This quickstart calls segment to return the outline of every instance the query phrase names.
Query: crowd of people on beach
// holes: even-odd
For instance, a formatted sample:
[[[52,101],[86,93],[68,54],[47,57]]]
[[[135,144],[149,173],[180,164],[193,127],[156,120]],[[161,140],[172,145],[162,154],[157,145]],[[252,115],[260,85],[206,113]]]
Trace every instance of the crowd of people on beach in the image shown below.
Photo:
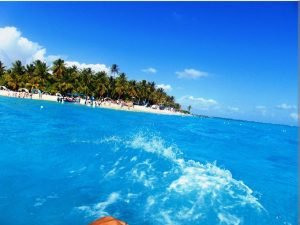
[[[8,97],[23,98],[32,99],[36,99],[52,101],[56,101],[60,103],[75,103],[93,107],[101,107],[119,109],[131,110],[135,109],[135,105],[137,107],[137,111],[159,112],[168,114],[173,113],[177,113],[175,109],[170,107],[164,107],[157,105],[149,105],[148,103],[144,102],[141,103],[132,101],[125,101],[122,99],[114,100],[108,97],[95,99],[95,96],[71,95],[64,96],[59,93],[52,95],[46,92],[43,92],[38,89],[33,89],[29,91],[29,90],[25,88],[21,88],[17,91],[10,90],[3,86],[0,86],[0,94]]]
[[[120,108],[127,107],[129,108],[127,109],[134,108],[134,103],[130,101],[128,102],[125,101],[121,99],[115,100],[108,98],[101,98],[97,100],[95,100],[93,96],[92,97],[88,97],[84,100],[84,104],[87,105],[95,106],[99,106],[99,107],[104,105],[105,106],[111,106],[112,104],[120,106]]]
[[[5,95],[9,97],[22,98],[27,98],[32,99],[33,95],[34,94],[38,94],[38,98],[41,99],[42,99],[42,95],[43,95],[41,91],[36,91],[36,92],[34,91],[30,92],[26,89],[24,90],[14,91],[7,89],[3,89],[1,90],[7,92],[7,95]]]
[[[78,96],[77,97],[63,96],[59,93],[56,94],[57,98],[57,102],[62,103],[67,102],[83,104],[89,106],[97,107],[104,106],[111,106],[112,104],[120,106],[120,108],[127,107],[129,108],[127,109],[134,108],[134,106],[133,102],[127,102],[123,100],[115,100],[108,98],[101,98],[96,100],[93,96],[89,97],[89,96],[84,97],[86,98],[82,98]],[[30,92],[26,90],[14,91],[8,89],[2,90],[4,89],[1,90],[7,92],[6,96],[10,97],[21,98],[33,99],[32,98],[34,94],[38,94],[38,98],[43,100],[43,95],[45,95],[49,96],[49,94],[44,94],[40,91],[36,91],[36,92],[32,91]]]
[[[23,98],[32,98],[32,93],[22,92],[8,91],[8,95],[6,96],[10,97]]]

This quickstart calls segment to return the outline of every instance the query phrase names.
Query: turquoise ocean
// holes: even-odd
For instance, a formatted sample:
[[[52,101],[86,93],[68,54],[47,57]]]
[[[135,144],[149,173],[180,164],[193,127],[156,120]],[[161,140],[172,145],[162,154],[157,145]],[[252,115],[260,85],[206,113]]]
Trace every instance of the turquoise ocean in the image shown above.
[[[298,128],[290,126],[212,118],[186,117],[130,112],[88,107],[80,105],[1,97],[0,99],[0,225],[39,225],[43,224],[60,225],[85,225],[102,216],[111,215],[121,219],[132,225],[181,225],[185,224],[208,225],[220,224],[271,225],[296,225],[298,220]]]

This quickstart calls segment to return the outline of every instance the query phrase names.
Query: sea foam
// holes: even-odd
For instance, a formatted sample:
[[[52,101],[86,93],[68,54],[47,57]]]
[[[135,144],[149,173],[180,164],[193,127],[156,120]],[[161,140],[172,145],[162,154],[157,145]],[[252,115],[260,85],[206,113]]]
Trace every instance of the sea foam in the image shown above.
[[[85,211],[90,215],[107,215],[106,206],[122,202],[128,205],[129,209],[137,204],[142,207],[135,213],[142,214],[140,217],[144,218],[145,223],[149,222],[157,224],[183,224],[187,222],[192,222],[198,224],[207,224],[209,220],[215,224],[241,224],[251,213],[256,214],[264,211],[263,207],[254,195],[252,190],[242,181],[234,179],[230,171],[222,168],[218,167],[216,163],[202,163],[185,159],[183,154],[177,146],[172,144],[168,144],[158,135],[140,132],[127,138],[114,137],[106,137],[101,142],[109,145],[113,143],[113,145],[118,144],[123,153],[108,171],[105,178],[114,183],[123,176],[126,180],[125,186],[119,185],[120,189],[117,194],[110,195],[105,201],[91,206],[83,206],[78,208]]]

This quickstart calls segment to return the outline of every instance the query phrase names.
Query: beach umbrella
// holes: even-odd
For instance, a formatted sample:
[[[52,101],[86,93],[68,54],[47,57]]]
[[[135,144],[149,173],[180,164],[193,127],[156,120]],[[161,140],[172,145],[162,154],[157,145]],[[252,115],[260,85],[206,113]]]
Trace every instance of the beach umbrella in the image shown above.
[[[20,92],[24,92],[29,93],[28,89],[24,88],[19,88],[18,91]]]
[[[7,90],[9,89],[4,86],[0,86],[0,90]]]

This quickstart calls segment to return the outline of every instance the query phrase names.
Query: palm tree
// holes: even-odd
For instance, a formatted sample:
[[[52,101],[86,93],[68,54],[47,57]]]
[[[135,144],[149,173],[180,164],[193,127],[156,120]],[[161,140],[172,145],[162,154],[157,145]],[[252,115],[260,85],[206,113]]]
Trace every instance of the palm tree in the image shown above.
[[[112,73],[114,78],[115,76],[115,75],[119,73],[119,66],[116,64],[112,64],[111,68],[110,69],[111,75]]]
[[[91,68],[86,68],[81,71],[82,76],[83,88],[85,95],[90,94],[91,94],[89,90],[89,87],[91,83],[92,79],[93,72],[92,72]]]
[[[127,89],[127,80],[126,75],[125,73],[121,73],[119,77],[116,80],[115,92],[118,96],[119,99],[124,95]]]
[[[5,80],[4,83],[6,83],[11,89],[16,90],[20,87],[25,85],[25,80],[23,76],[25,73],[25,69],[20,60],[16,60],[12,65],[12,67],[11,69],[7,75],[4,79]]]
[[[98,93],[100,97],[103,97],[104,95],[108,90],[108,83],[109,81],[107,75],[104,71],[102,71],[97,73],[96,74],[96,82],[97,84],[96,89],[96,93]]]
[[[135,80],[132,80],[128,82],[128,86],[127,93],[128,94],[130,98],[136,98],[138,96],[137,85]]]
[[[54,75],[57,79],[61,79],[63,76],[66,70],[66,68],[64,60],[60,59],[58,59],[54,61],[53,64],[52,70]]]
[[[34,64],[30,63],[32,64],[27,64],[26,67],[25,71],[28,76],[31,77],[32,77],[34,72],[35,68]]]
[[[175,97],[174,96],[170,96],[169,99],[170,103],[174,103],[175,101]]]
[[[79,72],[77,67],[74,64],[72,67],[68,67],[67,70],[67,81],[72,84],[72,89],[71,91],[79,92],[79,87],[81,86],[80,81],[80,72]]]
[[[164,104],[166,102],[166,98],[167,94],[165,92],[162,88],[158,88],[155,93],[154,95],[155,103],[158,104]]]
[[[113,97],[115,90],[115,80],[111,75],[109,78],[108,85],[108,89],[107,96],[111,98],[113,98]]]
[[[5,71],[5,67],[2,61],[0,61],[0,78],[4,75]]]
[[[34,82],[32,82],[33,78],[33,75],[35,67],[32,63],[25,65],[25,74],[22,78],[23,82],[25,83],[25,87],[28,89],[31,89],[33,85]]]
[[[143,99],[144,103],[149,103],[150,95],[152,95],[155,90],[155,84],[153,81],[152,83],[145,81],[147,80],[142,80],[140,84],[140,97]]]
[[[12,74],[13,73],[17,75],[20,76],[24,75],[25,71],[25,70],[24,66],[23,66],[21,61],[19,60],[15,61],[12,65],[12,69],[11,67]]]
[[[34,77],[39,78],[35,80],[38,82],[35,85],[35,87],[43,90],[44,89],[45,89],[47,81],[48,81],[49,73],[49,69],[45,62],[42,62],[41,60],[37,60],[33,63],[34,67],[34,71],[33,73]]]
[[[148,82],[148,96],[147,94],[148,98],[148,103],[149,101],[153,102],[153,97],[155,92],[156,86],[155,82]]]
[[[181,105],[177,103],[176,104],[175,102],[174,107],[176,110],[181,110]]]
[[[10,73],[5,74],[4,77],[4,85],[8,86],[9,89],[17,91],[20,86],[21,82],[21,77],[19,76],[15,73],[10,72]]]

